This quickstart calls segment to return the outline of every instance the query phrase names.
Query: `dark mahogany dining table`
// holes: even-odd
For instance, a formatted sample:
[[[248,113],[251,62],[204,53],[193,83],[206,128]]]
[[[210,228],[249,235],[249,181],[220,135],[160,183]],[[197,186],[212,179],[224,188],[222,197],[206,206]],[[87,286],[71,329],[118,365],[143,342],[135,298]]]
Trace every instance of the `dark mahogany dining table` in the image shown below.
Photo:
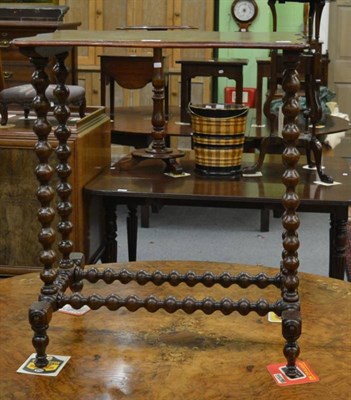
[[[137,254],[138,206],[163,204],[161,205],[257,209],[282,211],[281,198],[281,177],[283,170],[280,155],[269,155],[262,168],[262,176],[252,177],[242,177],[239,181],[228,178],[208,178],[195,173],[194,153],[190,150],[182,160],[184,171],[190,175],[183,178],[173,178],[162,174],[162,163],[157,160],[150,160],[146,163],[127,171],[120,171],[113,166],[106,169],[84,187],[88,206],[93,211],[95,200],[102,199],[105,212],[105,235],[97,254],[102,255],[104,262],[117,262],[118,228],[118,208],[125,205],[129,210],[127,222],[129,261],[136,261]],[[346,229],[348,218],[348,209],[351,204],[351,194],[350,165],[344,158],[327,156],[323,160],[325,166],[339,184],[334,186],[325,186],[315,183],[318,179],[315,171],[303,169],[303,162],[299,164],[300,181],[296,190],[300,199],[299,212],[326,213],[330,215],[329,238],[329,243],[314,242],[316,247],[325,246],[329,247],[329,269],[329,276],[343,280],[345,275],[346,255]],[[256,157],[252,154],[243,154],[243,165],[249,165]],[[350,140],[344,140],[341,145],[350,147]],[[162,243],[159,243],[158,251],[162,254]],[[260,223],[269,223],[269,219]]]

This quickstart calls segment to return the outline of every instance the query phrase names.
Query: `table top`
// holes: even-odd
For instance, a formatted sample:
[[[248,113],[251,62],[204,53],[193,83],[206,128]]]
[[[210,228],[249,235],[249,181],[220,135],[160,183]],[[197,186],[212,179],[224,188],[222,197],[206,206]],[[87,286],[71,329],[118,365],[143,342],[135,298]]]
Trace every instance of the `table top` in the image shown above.
[[[19,47],[42,47],[41,51],[45,51],[47,46],[87,46],[120,47],[165,48],[246,48],[269,49],[283,49],[295,51],[301,51],[309,46],[306,39],[296,33],[274,32],[266,32],[262,33],[252,32],[223,32],[191,30],[147,31],[120,30],[108,31],[79,30],[74,32],[67,30],[62,30],[51,33],[38,35],[36,36],[16,39],[12,42]]]
[[[270,204],[275,203],[280,205],[282,196],[286,192],[282,182],[282,175],[284,171],[280,155],[267,155],[262,168],[263,177],[242,177],[239,181],[223,177],[210,178],[199,175],[194,172],[194,155],[191,150],[184,158],[180,158],[179,161],[185,172],[190,173],[190,176],[179,178],[172,178],[163,174],[164,164],[161,160],[147,160],[128,170],[120,171],[112,168],[106,170],[86,185],[85,189],[88,193],[98,195],[108,195],[124,199],[136,198],[140,201],[151,198],[184,202],[203,202],[209,207],[211,202],[236,206],[246,206],[250,203]],[[342,184],[329,187],[315,184],[317,177],[316,171],[310,171],[302,168],[307,159],[302,155],[297,169],[300,175],[300,181],[296,188],[296,192],[300,199],[302,205],[319,206],[328,205],[347,206],[351,204],[351,192],[350,167],[345,159],[334,157],[328,157],[324,158],[325,171]],[[254,164],[254,154],[243,154],[242,166],[248,166]]]
[[[172,399],[177,400],[252,399],[269,400],[273,398],[296,399],[346,399],[350,391],[350,344],[351,308],[350,283],[300,272],[300,291],[302,299],[303,332],[299,341],[301,349],[300,360],[307,362],[320,378],[320,382],[281,388],[276,385],[265,367],[270,364],[285,362],[280,324],[268,322],[267,317],[260,317],[253,313],[243,317],[236,313],[226,316],[216,313],[210,316],[197,312],[191,315],[180,312],[168,314],[162,310],[153,314],[140,310],[131,314],[123,308],[113,312],[103,308],[78,317],[56,312],[50,324],[48,354],[72,356],[57,378],[25,375],[16,373],[21,364],[34,352],[31,343],[32,332],[27,319],[27,309],[36,298],[41,284],[38,274],[28,274],[0,281],[0,340],[1,346],[0,369],[0,397],[4,399],[29,400],[51,398],[95,400],[125,398],[136,400]],[[122,296],[135,292],[142,297],[152,293],[162,298],[170,294],[182,298],[190,294],[199,299],[209,295],[216,299],[228,296],[228,290],[215,286],[210,289],[200,286],[191,289],[181,285],[175,288],[168,285],[157,287],[147,285],[136,288],[133,284],[126,285],[97,283],[85,285],[84,294],[95,292],[104,295],[114,292]],[[117,265],[134,269],[143,269],[149,271],[154,269],[202,272],[209,270],[218,273],[227,270],[234,274],[246,269],[250,273],[266,272],[274,274],[277,270],[258,266],[252,267],[223,263],[151,261]],[[262,290],[253,287],[245,290],[236,288],[230,290],[230,296],[237,299],[244,296],[254,300],[262,296]],[[280,293],[275,287],[264,289],[265,297],[276,301]],[[240,397],[235,396],[240,388]]]

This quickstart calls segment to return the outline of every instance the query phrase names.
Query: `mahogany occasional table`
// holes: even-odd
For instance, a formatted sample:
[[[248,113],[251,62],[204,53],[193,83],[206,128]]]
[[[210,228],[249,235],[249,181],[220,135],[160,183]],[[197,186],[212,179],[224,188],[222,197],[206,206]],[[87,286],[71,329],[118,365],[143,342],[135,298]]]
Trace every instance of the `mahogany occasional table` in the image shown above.
[[[81,318],[57,312],[50,330],[51,342],[50,353],[72,356],[68,363],[56,378],[17,374],[16,370],[32,352],[31,335],[27,323],[27,307],[40,289],[40,281],[34,273],[0,281],[0,341],[1,345],[0,370],[0,398],[22,400],[52,399],[79,400],[131,399],[136,400],[206,400],[223,399],[258,400],[335,399],[346,400],[351,392],[350,381],[350,369],[351,349],[350,345],[351,307],[350,284],[321,276],[300,273],[304,333],[300,339],[302,350],[301,359],[307,362],[320,378],[320,382],[286,387],[277,387],[265,366],[284,358],[280,355],[281,341],[280,337],[281,325],[253,314],[243,317],[235,313],[227,317],[217,313],[209,317],[199,312],[189,316],[182,312],[171,314],[161,311],[151,314],[141,310],[136,313],[126,313],[123,308],[115,312],[114,319],[108,310],[90,311]],[[119,265],[131,270],[176,269],[184,273],[189,268],[199,273],[209,270],[219,273],[225,270],[237,273],[244,269],[253,274],[262,272],[276,274],[278,269],[221,263],[187,262],[170,262],[142,262]],[[164,286],[157,288],[157,295],[187,296],[189,289],[184,285],[174,288]],[[216,286],[210,289],[200,286],[196,288],[196,295],[202,297],[210,295],[218,298],[225,296],[226,290]],[[90,294],[98,290],[102,294],[108,294],[109,287],[101,282],[84,287]],[[131,289],[119,284],[116,289],[124,297],[137,288],[134,284]],[[147,285],[137,289],[143,297],[154,292],[154,288]],[[276,291],[272,288],[267,288],[264,295],[274,298]],[[261,296],[262,290],[252,287],[252,296]],[[246,292],[238,288],[235,292]]]
[[[98,32],[81,30],[77,32],[61,31],[30,38],[17,39],[14,43],[20,47],[20,51],[29,57],[36,69],[31,80],[37,92],[33,105],[38,117],[33,128],[39,140],[35,148],[39,161],[36,172],[39,183],[37,194],[40,205],[38,216],[42,228],[38,236],[43,248],[39,258],[43,266],[41,277],[44,284],[40,292],[39,300],[30,307],[29,318],[34,334],[32,341],[36,351],[36,366],[43,367],[48,364],[46,349],[49,342],[47,331],[53,312],[67,304],[77,308],[87,305],[95,310],[105,305],[110,311],[125,307],[130,311],[137,311],[140,307],[152,312],[163,309],[170,313],[180,309],[190,314],[199,309],[208,315],[217,310],[227,315],[237,312],[244,315],[254,312],[265,317],[271,310],[282,317],[282,332],[285,339],[284,352],[287,362],[287,376],[297,377],[296,359],[300,352],[297,341],[301,333],[300,303],[298,290],[299,280],[297,272],[299,264],[298,255],[299,242],[297,232],[299,221],[296,210],[300,201],[295,191],[299,177],[295,168],[299,158],[296,142],[299,136],[299,130],[295,122],[299,109],[297,99],[299,80],[296,70],[300,54],[310,47],[304,39],[292,33],[211,32],[197,31],[106,31]],[[71,259],[72,243],[69,238],[72,227],[69,217],[71,210],[70,198],[71,188],[68,180],[70,175],[69,159],[70,151],[67,143],[70,133],[66,125],[69,113],[65,103],[68,95],[64,82],[69,72],[65,69],[64,61],[71,46],[137,47],[154,49],[154,77],[152,81],[154,88],[152,126],[153,145],[149,148],[132,152],[136,162],[146,158],[157,158],[165,161],[167,170],[177,174],[182,170],[174,160],[185,153],[165,148],[164,131],[165,120],[163,111],[164,91],[164,81],[162,59],[162,48],[236,48],[282,50],[284,63],[283,89],[285,93],[283,109],[285,124],[282,134],[285,140],[286,148],[283,153],[283,160],[286,170],[283,174],[282,201],[285,211],[283,218],[283,253],[280,273],[273,276],[266,274],[253,275],[243,272],[233,276],[230,272],[222,272],[218,275],[210,272],[198,275],[191,271],[184,273],[155,271],[149,274],[144,271],[134,273],[120,270],[120,266],[116,264],[116,270],[84,270],[82,263],[76,263]],[[179,300],[171,296],[161,299],[152,295],[142,299],[135,295],[120,298],[119,294],[86,296],[80,293],[84,280],[95,282],[102,280],[109,284],[118,281],[126,284],[134,281],[141,285],[151,282],[156,285],[168,284],[176,286],[182,282],[191,287],[199,283],[209,287],[216,283],[226,288],[237,285],[245,289],[252,285],[263,288],[274,285],[278,290],[278,299],[273,302],[264,298],[254,301],[244,298],[233,300],[226,297],[218,301],[209,296],[200,301],[189,296]],[[53,244],[55,240],[55,231],[52,226],[55,212],[51,205],[53,194],[51,183],[53,171],[48,162],[51,151],[47,138],[52,128],[46,118],[49,105],[44,93],[49,81],[44,69],[50,55],[55,55],[58,61],[55,69],[58,85],[56,92],[60,105],[55,108],[55,115],[58,121],[55,133],[59,141],[56,151],[59,161],[56,169],[59,180],[57,190],[60,200],[57,207],[60,218],[58,228],[61,238],[58,246],[62,256],[57,265]],[[75,292],[72,296],[67,289],[71,289]],[[93,347],[87,346],[86,351],[91,351]]]

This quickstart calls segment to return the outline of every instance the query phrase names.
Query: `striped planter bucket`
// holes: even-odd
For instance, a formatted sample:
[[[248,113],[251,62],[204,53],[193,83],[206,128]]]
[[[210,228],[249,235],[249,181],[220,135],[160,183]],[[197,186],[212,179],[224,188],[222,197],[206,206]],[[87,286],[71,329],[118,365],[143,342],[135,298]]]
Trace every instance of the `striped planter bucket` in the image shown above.
[[[194,105],[190,104],[189,108],[193,133],[193,145],[195,153],[195,157],[196,171],[205,175],[220,176],[227,175],[241,176],[241,165],[245,134],[248,107],[228,104],[224,105],[215,104],[199,105]]]

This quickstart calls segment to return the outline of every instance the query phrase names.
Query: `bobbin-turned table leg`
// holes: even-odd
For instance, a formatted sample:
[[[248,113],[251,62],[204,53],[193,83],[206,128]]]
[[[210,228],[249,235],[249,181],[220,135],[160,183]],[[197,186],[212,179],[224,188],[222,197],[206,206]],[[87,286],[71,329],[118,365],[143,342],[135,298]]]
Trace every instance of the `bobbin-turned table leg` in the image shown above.
[[[31,327],[34,332],[32,343],[36,351],[35,365],[40,368],[43,368],[48,365],[48,360],[46,352],[46,349],[49,343],[49,338],[47,334],[47,330],[52,316],[52,309],[51,304],[45,301],[41,301],[32,304],[29,310],[28,316]]]
[[[296,168],[300,155],[296,147],[298,138],[300,134],[299,130],[296,124],[296,119],[299,112],[299,107],[297,94],[300,84],[297,70],[299,53],[291,51],[283,51],[283,57],[284,63],[283,88],[285,95],[283,99],[283,104],[282,111],[284,115],[284,126],[282,134],[286,145],[282,155],[283,163],[286,167],[282,180],[286,188],[282,203],[285,209],[282,220],[284,230],[283,235],[283,257],[281,269],[282,277],[282,301],[283,305],[282,320],[282,329],[283,335],[286,340],[284,348],[284,354],[287,360],[287,375],[292,378],[297,376],[296,359],[299,354],[299,347],[297,341],[301,333],[300,301],[298,291],[299,280],[297,272],[299,265],[298,253],[299,243],[297,232],[299,225],[299,218],[296,212],[299,203],[299,199],[295,190],[299,180],[299,175]]]
[[[56,259],[56,254],[52,247],[55,240],[55,232],[51,225],[54,219],[55,211],[51,204],[54,198],[55,193],[50,183],[55,171],[49,163],[49,158],[53,151],[52,147],[48,140],[48,137],[51,131],[51,125],[47,119],[47,115],[50,107],[49,101],[44,94],[49,84],[49,80],[45,70],[48,63],[48,59],[44,57],[32,57],[31,62],[35,65],[35,70],[32,76],[32,84],[35,89],[37,94],[33,101],[33,107],[37,116],[33,129],[37,136],[38,140],[35,146],[35,151],[39,161],[35,171],[39,186],[37,190],[37,195],[40,205],[38,212],[38,217],[41,227],[38,238],[42,246],[40,254],[40,261],[43,266],[41,274],[41,279],[44,284],[41,290],[41,297],[53,296],[58,292],[54,282],[57,277],[58,271],[54,266]]]
[[[49,363],[45,351],[49,341],[46,331],[53,311],[58,310],[58,295],[64,293],[68,287],[79,292],[82,288],[79,271],[84,268],[83,257],[77,264],[71,256],[73,245],[70,236],[73,227],[70,218],[72,207],[70,200],[72,190],[69,180],[71,169],[68,162],[71,152],[68,142],[71,132],[66,123],[71,113],[66,105],[69,92],[65,84],[68,73],[64,61],[69,52],[63,51],[55,56],[57,61],[54,67],[57,83],[54,93],[57,99],[57,103],[54,109],[54,113],[57,123],[54,133],[58,143],[55,150],[58,162],[55,170],[50,164],[49,159],[53,151],[49,138],[52,128],[47,118],[50,105],[45,93],[49,83],[48,76],[45,71],[49,59],[37,53],[35,48],[28,47],[22,52],[31,58],[30,59],[35,68],[31,82],[36,91],[36,95],[33,101],[33,105],[37,118],[33,126],[33,130],[38,139],[34,149],[39,161],[35,171],[39,184],[37,195],[40,205],[38,212],[38,217],[41,227],[38,237],[42,247],[39,258],[43,268],[40,276],[43,283],[39,297],[39,302],[34,303],[29,309],[29,320],[34,332],[33,343],[37,353],[35,363],[39,367],[43,367]],[[55,171],[60,181],[56,184],[56,191],[58,197],[57,210],[60,219],[57,225],[57,229],[60,234],[58,245],[61,256],[58,262],[58,269],[55,264],[57,259],[56,253],[53,247],[56,237],[55,230],[52,225],[56,212],[52,206],[55,194],[55,190],[52,186],[52,179]]]

